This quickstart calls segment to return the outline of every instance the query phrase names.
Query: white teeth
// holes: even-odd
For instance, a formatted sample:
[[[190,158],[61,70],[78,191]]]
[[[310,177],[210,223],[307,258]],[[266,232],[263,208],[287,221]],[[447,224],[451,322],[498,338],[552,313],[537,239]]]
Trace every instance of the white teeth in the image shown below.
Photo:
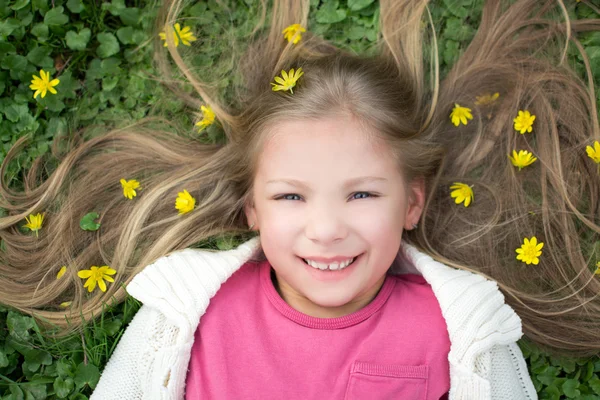
[[[305,262],[312,267],[317,269],[324,270],[340,270],[345,268],[353,262],[356,258],[352,258],[352,259],[347,260],[340,263],[334,263],[328,264],[318,263],[311,260],[304,259]]]

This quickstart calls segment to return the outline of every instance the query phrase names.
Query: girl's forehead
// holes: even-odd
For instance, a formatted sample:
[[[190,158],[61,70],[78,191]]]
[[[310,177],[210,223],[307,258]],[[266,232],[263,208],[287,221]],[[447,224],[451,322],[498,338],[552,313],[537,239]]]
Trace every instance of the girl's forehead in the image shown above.
[[[381,139],[375,138],[372,133],[367,131],[363,125],[347,118],[339,118],[334,117],[315,120],[290,120],[274,125],[259,157],[258,175],[269,176],[274,175],[290,175],[301,174],[305,176],[313,176],[331,173],[335,175],[358,175],[368,172],[375,174],[391,174],[397,170],[397,164]]]
[[[335,115],[318,119],[294,119],[278,121],[270,127],[262,152],[269,153],[296,152],[301,150],[312,153],[319,153],[325,150],[335,153],[359,152],[363,153],[374,152],[386,153],[383,141],[375,135],[373,131],[355,118],[344,115]]]

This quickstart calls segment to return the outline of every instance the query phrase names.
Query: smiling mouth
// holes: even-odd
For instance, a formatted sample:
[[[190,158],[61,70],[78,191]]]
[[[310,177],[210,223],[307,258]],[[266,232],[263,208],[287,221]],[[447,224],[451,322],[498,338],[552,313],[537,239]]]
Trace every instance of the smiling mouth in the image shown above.
[[[338,264],[333,263],[328,265],[327,265],[320,263],[318,264],[314,263],[310,264],[303,258],[301,258],[305,264],[310,266],[312,268],[323,271],[341,271],[354,264],[354,262],[361,256],[359,255],[355,257],[354,257],[350,263],[346,264],[341,264],[344,266],[340,268],[340,264]],[[334,267],[335,268],[330,268],[330,265]],[[324,268],[322,267],[325,266]]]

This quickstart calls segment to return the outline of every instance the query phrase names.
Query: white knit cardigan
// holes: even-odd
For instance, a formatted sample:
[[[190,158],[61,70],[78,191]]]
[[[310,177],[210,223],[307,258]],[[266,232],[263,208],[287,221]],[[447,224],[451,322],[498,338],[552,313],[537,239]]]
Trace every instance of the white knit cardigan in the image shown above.
[[[137,275],[126,288],[129,294],[143,303],[123,335],[104,370],[90,400],[184,400],[186,376],[196,329],[212,298],[223,283],[260,249],[260,239],[256,237],[227,252],[202,249],[184,249],[160,258]],[[403,243],[404,251],[417,270],[431,286],[440,304],[447,326],[451,345],[448,357],[450,369],[450,399],[497,400],[537,399],[537,395],[529,376],[524,358],[516,342],[522,335],[521,320],[504,301],[504,297],[495,283],[475,274],[445,266],[408,244]]]

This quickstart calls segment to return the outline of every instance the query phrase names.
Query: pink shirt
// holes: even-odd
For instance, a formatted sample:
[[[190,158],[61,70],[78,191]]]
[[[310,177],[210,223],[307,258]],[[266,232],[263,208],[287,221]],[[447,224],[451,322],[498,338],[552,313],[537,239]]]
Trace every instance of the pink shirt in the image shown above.
[[[226,281],[213,298],[196,331],[186,382],[186,399],[283,399],[287,400],[332,399],[445,399],[450,386],[448,356],[450,341],[438,302],[430,287],[422,277],[415,275],[388,276],[374,300],[364,308],[346,316],[335,318],[319,318],[308,316],[290,307],[278,294],[271,279],[271,268],[267,260],[261,263],[246,263]]]

